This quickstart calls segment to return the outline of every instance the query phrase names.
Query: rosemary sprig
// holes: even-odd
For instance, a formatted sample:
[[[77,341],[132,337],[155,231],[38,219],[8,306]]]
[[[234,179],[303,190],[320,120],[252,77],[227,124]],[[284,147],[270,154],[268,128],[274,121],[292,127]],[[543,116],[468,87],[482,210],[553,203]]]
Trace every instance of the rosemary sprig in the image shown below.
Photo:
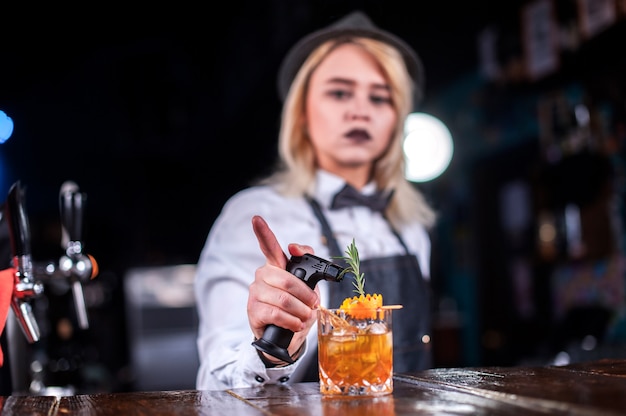
[[[360,260],[358,250],[355,243],[354,238],[351,243],[345,252],[347,256],[339,257],[339,258],[347,262],[348,266],[342,273],[350,272],[354,273],[356,281],[352,282],[355,288],[353,291],[359,295],[365,295],[364,283],[365,283],[364,273],[360,273]]]

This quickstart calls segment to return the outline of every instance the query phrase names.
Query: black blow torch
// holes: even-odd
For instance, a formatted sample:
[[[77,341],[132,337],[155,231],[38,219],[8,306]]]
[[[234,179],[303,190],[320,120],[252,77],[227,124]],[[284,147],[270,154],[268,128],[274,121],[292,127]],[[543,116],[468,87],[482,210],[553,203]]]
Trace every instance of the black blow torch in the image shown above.
[[[339,282],[346,276],[354,278],[354,274],[347,271],[342,267],[329,261],[311,254],[305,254],[302,256],[292,256],[287,264],[286,270],[305,282],[312,290],[320,280]],[[271,324],[266,327],[262,337],[252,343],[257,349],[288,363],[294,362],[287,350],[294,333],[287,329]]]

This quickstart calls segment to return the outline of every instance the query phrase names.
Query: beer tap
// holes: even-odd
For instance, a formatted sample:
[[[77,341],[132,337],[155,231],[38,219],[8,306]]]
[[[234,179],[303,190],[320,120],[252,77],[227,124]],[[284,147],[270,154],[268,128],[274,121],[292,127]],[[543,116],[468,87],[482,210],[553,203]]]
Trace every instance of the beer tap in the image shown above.
[[[6,213],[12,252],[13,265],[16,270],[11,305],[13,311],[28,342],[33,343],[40,339],[40,331],[31,306],[30,301],[43,293],[43,284],[35,279],[31,254],[29,222],[25,212],[24,203],[24,192],[18,180],[9,190],[6,207]]]
[[[77,184],[67,181],[61,188],[59,200],[62,228],[61,244],[66,251],[57,261],[39,263],[32,260],[31,237],[28,218],[25,209],[25,193],[18,180],[10,189],[4,208],[11,246],[12,264],[14,270],[11,306],[15,319],[7,320],[8,346],[11,363],[11,380],[12,390],[21,394],[47,394],[47,390],[41,378],[41,374],[28,377],[29,371],[36,367],[35,349],[26,348],[25,342],[33,344],[40,340],[41,336],[33,307],[38,305],[32,301],[44,293],[44,283],[54,284],[56,288],[71,288],[72,292],[77,320],[81,329],[89,329],[89,324],[82,284],[98,275],[98,267],[94,257],[83,253],[83,244],[81,240],[83,213],[87,195],[80,193]],[[25,340],[18,336],[18,325],[25,336]],[[43,311],[37,307],[37,312]]]
[[[72,292],[78,324],[81,329],[89,329],[89,324],[82,284],[98,275],[98,266],[93,256],[83,253],[83,244],[81,240],[83,215],[87,194],[80,193],[77,185],[72,181],[65,182],[61,188],[59,200],[62,229],[62,244],[66,253],[59,259],[58,264],[51,262],[44,264],[34,262],[31,253],[29,221],[24,208],[25,193],[18,180],[10,189],[6,207],[14,265],[16,272],[12,308],[29,343],[39,341],[40,332],[29,301],[44,293],[44,282],[62,278],[70,284]]]
[[[68,280],[71,286],[78,323],[81,329],[89,329],[89,324],[82,284],[97,276],[98,272],[98,266],[93,256],[83,253],[82,232],[83,217],[87,194],[79,192],[78,184],[67,180],[61,187],[59,201],[62,229],[62,245],[65,249],[65,255],[59,259],[59,268],[61,272]]]

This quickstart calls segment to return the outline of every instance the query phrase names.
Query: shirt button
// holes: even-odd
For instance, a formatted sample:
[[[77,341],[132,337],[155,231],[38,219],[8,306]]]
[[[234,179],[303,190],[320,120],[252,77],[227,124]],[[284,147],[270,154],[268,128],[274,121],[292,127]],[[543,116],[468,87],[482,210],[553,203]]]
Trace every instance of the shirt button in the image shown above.
[[[262,383],[266,380],[264,378],[258,375],[256,377],[255,375],[255,380],[260,383]]]
[[[279,380],[279,382],[284,383],[286,383],[289,379],[289,377],[287,376],[283,376],[285,377],[281,377]]]

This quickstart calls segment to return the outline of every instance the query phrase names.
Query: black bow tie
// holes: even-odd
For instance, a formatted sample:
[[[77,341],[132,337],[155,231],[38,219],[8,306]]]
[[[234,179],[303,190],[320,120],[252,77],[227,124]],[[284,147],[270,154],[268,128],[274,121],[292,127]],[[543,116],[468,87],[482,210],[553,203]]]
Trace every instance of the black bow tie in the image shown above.
[[[392,196],[393,192],[386,193],[382,191],[378,191],[371,195],[365,195],[361,193],[353,187],[346,184],[334,197],[330,206],[331,209],[338,209],[346,207],[359,206],[368,206],[372,211],[382,212],[385,210]]]

